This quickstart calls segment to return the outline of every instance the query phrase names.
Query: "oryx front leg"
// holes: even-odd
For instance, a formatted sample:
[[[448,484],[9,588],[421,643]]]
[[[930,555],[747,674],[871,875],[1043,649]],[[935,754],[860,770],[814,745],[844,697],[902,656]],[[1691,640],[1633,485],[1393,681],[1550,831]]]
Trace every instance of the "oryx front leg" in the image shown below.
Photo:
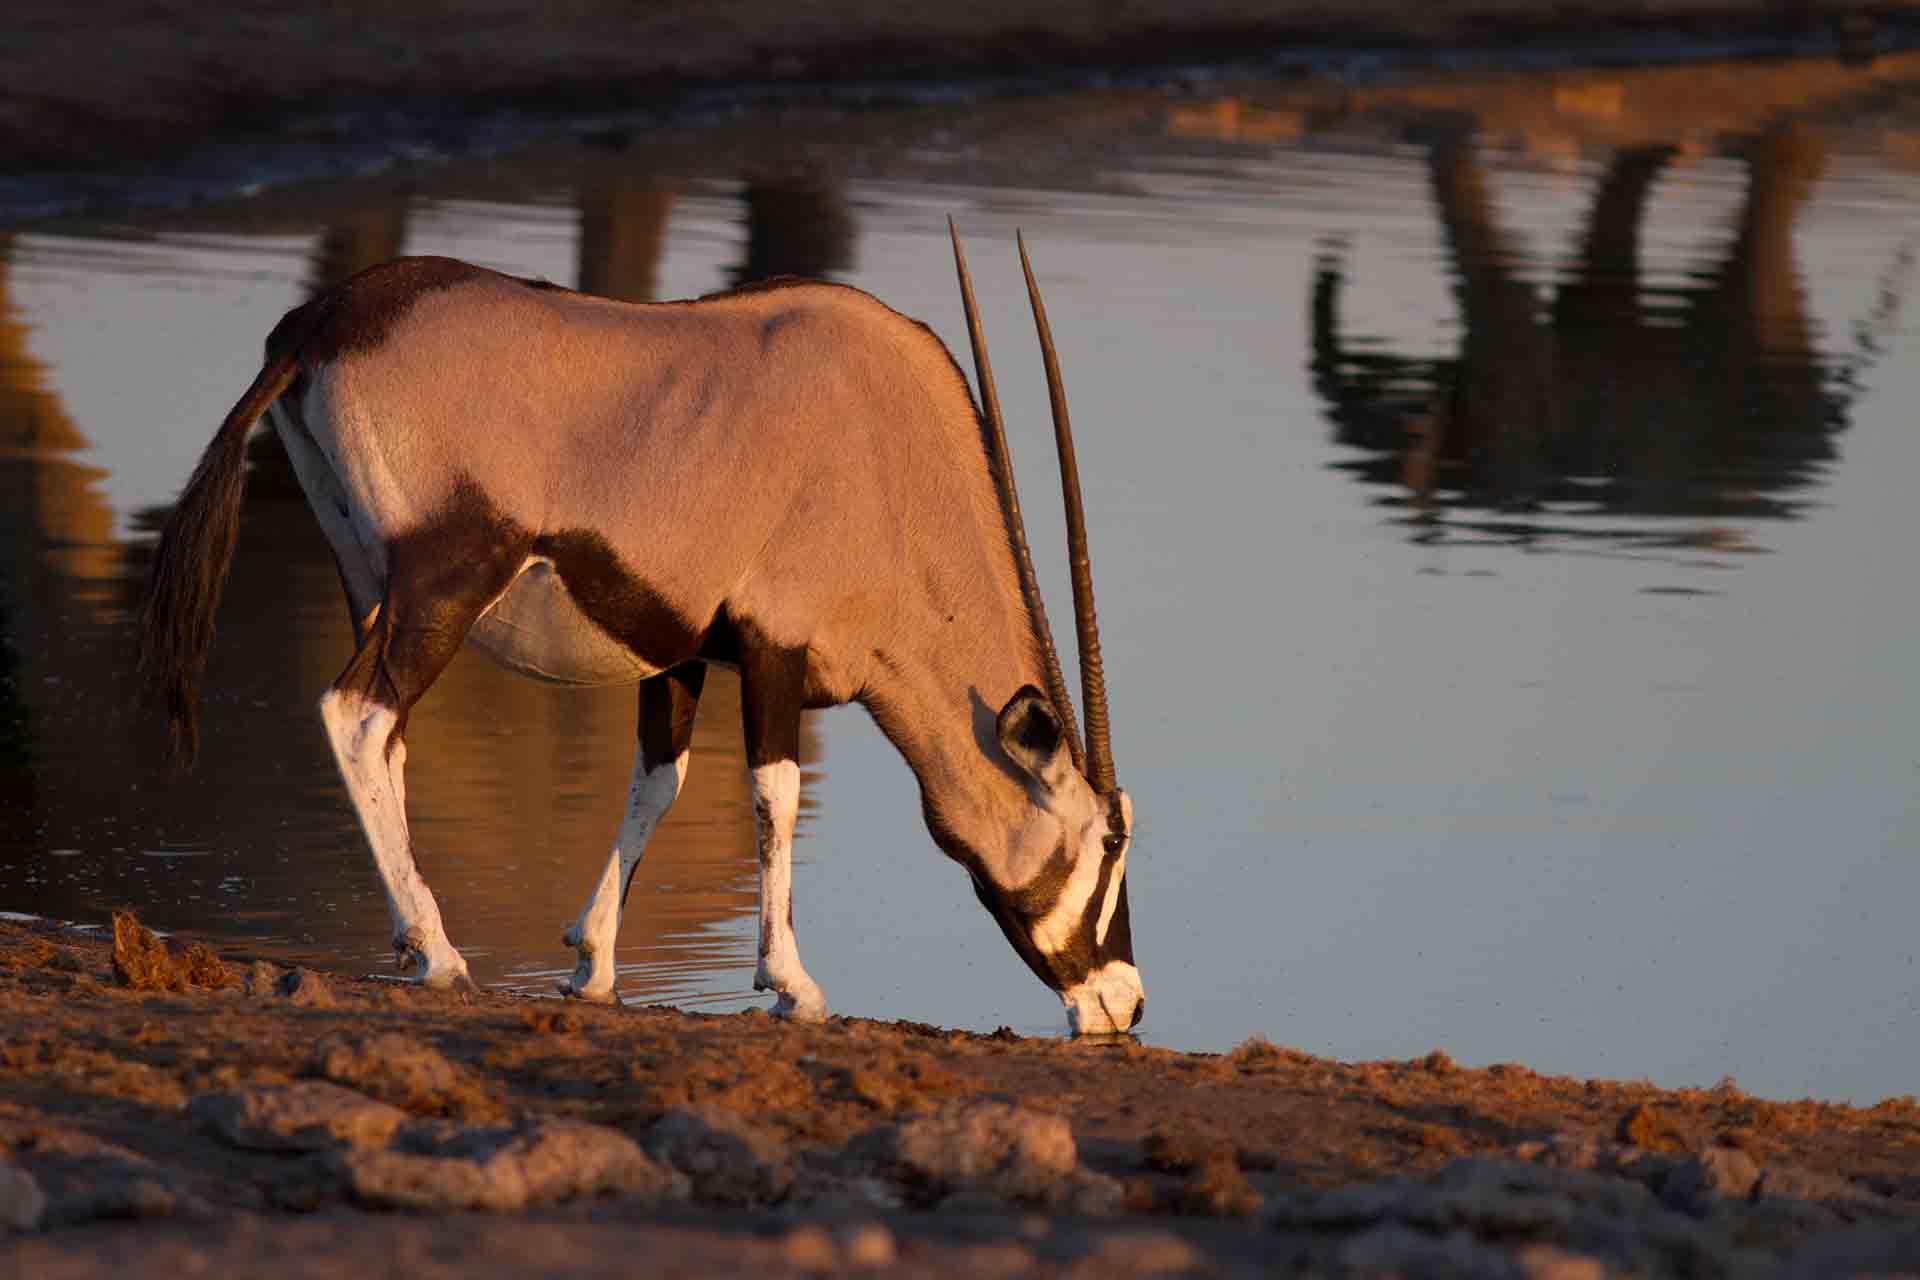
[[[574,975],[557,983],[563,995],[601,1002],[614,1001],[614,947],[632,879],[650,837],[673,803],[685,778],[694,716],[705,675],[705,664],[691,663],[641,683],[639,698],[639,743],[625,814],[603,872],[576,922],[563,935],[563,943],[576,948],[578,959]]]
[[[828,1011],[822,990],[805,971],[798,952],[792,912],[792,842],[798,812],[799,772],[797,761],[788,759],[754,767],[751,774],[760,865],[759,957],[754,984],[757,990],[773,990],[777,998],[772,1010],[775,1015],[801,1021],[823,1021]]]
[[[760,867],[759,955],[754,984],[756,990],[771,990],[777,996],[771,1011],[775,1016],[810,1022],[824,1020],[828,1012],[823,992],[801,965],[792,921],[792,846],[799,805],[799,725],[805,676],[805,652],[801,650],[750,653],[742,662],[742,698]]]

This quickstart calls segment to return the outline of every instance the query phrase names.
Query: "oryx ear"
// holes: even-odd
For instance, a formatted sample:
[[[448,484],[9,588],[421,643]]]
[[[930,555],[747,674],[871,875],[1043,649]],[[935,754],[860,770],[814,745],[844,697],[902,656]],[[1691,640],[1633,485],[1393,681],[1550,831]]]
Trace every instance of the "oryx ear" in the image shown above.
[[[1049,792],[1057,789],[1072,766],[1059,718],[1045,695],[1031,684],[1015,693],[1000,712],[997,721],[998,736],[1003,748],[1012,761]]]

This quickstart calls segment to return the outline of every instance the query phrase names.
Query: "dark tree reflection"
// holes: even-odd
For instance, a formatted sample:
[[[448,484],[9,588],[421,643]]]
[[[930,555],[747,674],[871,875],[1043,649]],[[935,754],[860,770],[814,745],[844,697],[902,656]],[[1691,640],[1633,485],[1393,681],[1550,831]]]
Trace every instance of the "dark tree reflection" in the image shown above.
[[[1790,127],[1767,134],[1745,148],[1748,183],[1724,252],[1676,285],[1645,282],[1640,240],[1650,194],[1674,153],[1661,146],[1617,152],[1597,183],[1588,221],[1564,281],[1549,300],[1529,277],[1527,257],[1497,215],[1470,138],[1448,132],[1429,145],[1429,187],[1454,265],[1454,293],[1465,331],[1457,355],[1436,359],[1406,357],[1342,330],[1339,309],[1345,262],[1337,247],[1322,255],[1313,289],[1310,373],[1339,439],[1372,455],[1347,466],[1368,483],[1393,487],[1425,539],[1461,529],[1512,537],[1647,538],[1581,524],[1580,515],[1619,513],[1703,521],[1706,526],[1657,536],[1712,544],[1733,537],[1713,521],[1791,516],[1834,452],[1854,391],[1854,367],[1817,351],[1794,251],[1793,226],[1824,165],[1820,138]]]
[[[745,260],[733,269],[733,283],[742,285],[780,276],[828,277],[852,267],[855,224],[841,186],[818,177],[790,177],[750,179],[744,193],[747,244]]]
[[[658,298],[659,268],[664,249],[668,220],[676,198],[673,184],[657,179],[617,173],[596,176],[582,186],[578,195],[581,228],[578,250],[578,287],[584,292],[634,302],[651,302]]]
[[[122,757],[119,724],[82,703],[121,691],[124,653],[108,629],[117,612],[116,579],[122,568],[111,509],[99,490],[104,471],[79,460],[94,445],[64,406],[30,344],[34,327],[14,296],[15,234],[0,231],[0,803],[9,815],[9,831],[30,843],[92,811],[118,781],[109,767],[63,777],[54,762],[73,752],[101,764]]]
[[[365,269],[400,255],[404,250],[408,217],[408,203],[399,198],[333,213],[314,240],[303,288],[311,298]],[[290,501],[304,503],[304,496],[276,433],[264,426],[255,429],[247,444],[251,466],[247,484],[248,515],[243,516],[243,528],[256,509],[264,501]],[[166,512],[150,513],[150,522],[156,530],[165,521]]]

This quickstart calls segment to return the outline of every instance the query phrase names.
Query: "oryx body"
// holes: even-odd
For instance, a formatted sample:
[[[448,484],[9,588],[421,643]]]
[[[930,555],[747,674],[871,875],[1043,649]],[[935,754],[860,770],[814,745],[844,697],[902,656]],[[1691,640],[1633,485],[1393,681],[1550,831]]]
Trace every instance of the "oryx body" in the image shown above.
[[[1123,884],[1131,807],[1112,781],[1101,706],[1096,781],[1088,781],[1024,543],[987,371],[984,423],[950,354],[931,332],[854,288],[797,281],[684,303],[638,305],[595,298],[441,259],[413,258],[374,267],[289,313],[268,338],[265,367],[214,438],[160,541],[148,614],[145,659],[173,714],[177,745],[192,752],[197,687],[237,524],[247,428],[267,414],[336,555],[359,646],[321,702],[322,719],[388,895],[397,949],[424,983],[466,982],[466,971],[414,862],[404,811],[406,714],[466,639],[527,676],[583,686],[640,682],[639,750],[625,818],[605,868],[567,939],[580,955],[568,994],[611,999],[614,938],[632,870],[685,775],[693,715],[708,662],[739,670],[762,871],[759,987],[775,991],[780,1013],[824,1017],[825,998],[800,964],[791,922],[791,842],[798,806],[798,724],[802,709],[861,701],[914,769],[935,840],[959,862],[1023,959],[1062,996],[1079,1030],[1125,1029],[1142,1009]]]

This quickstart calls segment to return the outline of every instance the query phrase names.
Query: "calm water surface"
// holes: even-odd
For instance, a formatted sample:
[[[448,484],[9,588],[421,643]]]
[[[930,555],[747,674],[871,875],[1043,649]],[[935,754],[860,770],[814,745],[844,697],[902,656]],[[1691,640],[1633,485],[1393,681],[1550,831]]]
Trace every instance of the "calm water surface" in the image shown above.
[[[1663,105],[1675,82],[1631,73],[1382,88],[1325,111],[1269,85],[846,116],[794,114],[654,137],[611,129],[484,164],[445,165],[118,225],[40,225],[0,235],[0,908],[89,920],[131,903],[149,920],[371,972],[387,966],[385,907],[311,708],[352,647],[330,559],[272,439],[257,439],[242,542],[212,662],[205,753],[191,779],[170,779],[125,674],[131,604],[152,529],[257,363],[264,332],[313,289],[398,252],[445,253],[626,298],[685,297],[772,273],[822,274],[863,287],[962,341],[943,218],[951,210],[969,236],[1041,571],[1058,615],[1068,598],[1045,398],[1010,240],[1024,227],[1052,307],[1083,454],[1121,775],[1141,815],[1131,893],[1154,1042],[1217,1050],[1254,1034],[1342,1058],[1448,1053],[1557,1071],[1872,1101],[1919,1085],[1920,683],[1914,676],[1920,361],[1909,320],[1920,138],[1898,109],[1920,67],[1886,60],[1871,70],[1722,69],[1749,97],[1687,112]],[[558,938],[600,870],[632,763],[634,693],[536,687],[464,654],[413,716],[408,780],[417,841],[452,934],[481,980],[541,991],[572,965]],[[925,834],[906,767],[857,708],[809,719],[796,913],[803,954],[837,1011],[1042,1032],[1062,1019]],[[756,881],[733,680],[709,681],[688,786],[641,867],[618,953],[626,997],[730,1010],[750,1003]]]

